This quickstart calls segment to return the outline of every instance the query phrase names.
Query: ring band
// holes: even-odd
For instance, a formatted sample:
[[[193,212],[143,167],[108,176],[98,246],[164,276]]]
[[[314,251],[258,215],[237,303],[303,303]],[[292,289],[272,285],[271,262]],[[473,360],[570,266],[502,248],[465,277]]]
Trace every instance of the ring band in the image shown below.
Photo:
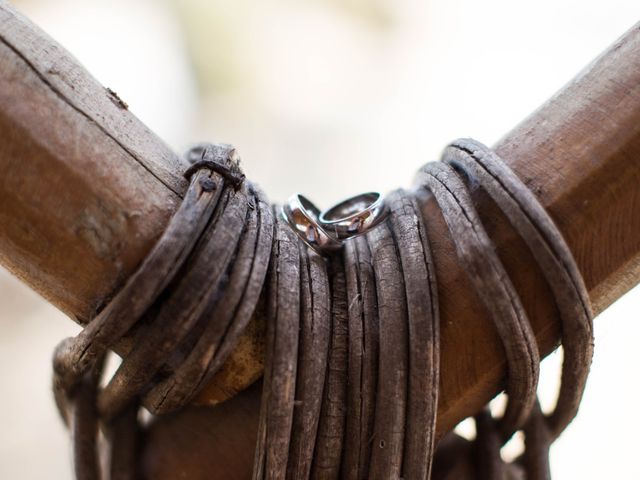
[[[378,192],[369,192],[351,197],[322,212],[319,217],[320,225],[326,229],[332,236],[339,240],[343,240],[363,234],[380,223],[387,217],[388,210],[385,204],[383,196]]]
[[[282,213],[284,218],[297,235],[309,246],[319,253],[324,253],[339,250],[341,246],[341,242],[326,232],[324,228],[320,225],[318,219],[320,212],[318,208],[308,199],[300,194],[293,194],[282,207]]]

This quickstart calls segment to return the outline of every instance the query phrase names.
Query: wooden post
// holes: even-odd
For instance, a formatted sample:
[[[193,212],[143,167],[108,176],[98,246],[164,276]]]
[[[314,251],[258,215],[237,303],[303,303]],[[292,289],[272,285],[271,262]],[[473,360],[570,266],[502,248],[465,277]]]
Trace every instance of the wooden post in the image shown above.
[[[127,110],[125,103],[114,93],[100,86],[70,55],[6,3],[0,0],[0,251],[0,263],[81,324],[109,299],[150,249],[178,203],[185,186],[180,174],[183,167],[176,155]],[[602,310],[640,280],[640,26],[633,28],[559,93],[495,146],[498,152],[537,195],[565,236],[583,273],[596,313]],[[442,391],[439,412],[439,431],[445,431],[486,403],[500,389],[505,367],[499,342],[457,262],[446,229],[432,201],[423,210],[434,247],[442,311]],[[259,391],[254,388],[226,405],[224,417],[235,421],[207,423],[189,412],[157,422],[146,455],[148,465],[188,465],[194,472],[220,471],[221,478],[244,478],[247,466],[243,454],[219,455],[206,439],[224,441],[234,429],[234,451],[250,454],[258,409],[251,407]],[[480,191],[474,198],[530,315],[543,354],[549,353],[559,339],[555,308],[546,299],[549,294],[524,245]],[[205,403],[220,398],[219,391],[236,391],[246,385],[261,368],[259,329],[249,332],[242,349],[230,360],[225,376],[213,381],[217,386],[200,400]],[[173,443],[178,431],[205,428],[201,435],[187,435],[181,449]],[[152,478],[173,478],[170,466]]]

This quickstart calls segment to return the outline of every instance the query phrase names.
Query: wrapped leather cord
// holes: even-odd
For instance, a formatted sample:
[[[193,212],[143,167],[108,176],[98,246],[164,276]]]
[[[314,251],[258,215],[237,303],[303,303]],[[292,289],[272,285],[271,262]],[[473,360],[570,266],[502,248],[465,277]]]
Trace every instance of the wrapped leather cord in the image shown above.
[[[133,276],[76,338],[64,340],[54,355],[54,393],[59,410],[73,432],[76,477],[81,480],[135,480],[139,475],[137,461],[143,427],[137,418],[141,405],[156,414],[171,412],[190,402],[221,367],[237,343],[264,295],[267,307],[266,354],[253,479],[512,479],[547,480],[549,476],[548,448],[575,415],[583,393],[593,349],[591,309],[582,278],[565,241],[537,199],[492,151],[474,140],[457,140],[445,149],[442,162],[425,165],[417,174],[415,191],[392,191],[384,201],[389,214],[362,236],[345,240],[342,250],[322,256],[307,247],[285,219],[269,205],[261,191],[243,177],[231,146],[202,144],[188,151],[190,187],[163,235]],[[477,435],[471,442],[449,432],[436,448],[436,427],[440,373],[440,326],[436,269],[419,203],[427,194],[436,199],[458,255],[501,340],[508,365],[506,381],[507,407],[501,419],[493,419],[488,408],[475,415]],[[540,359],[532,329],[519,297],[471,200],[470,189],[483,188],[527,245],[551,289],[560,316],[564,353],[561,388],[554,411],[545,416],[536,399]],[[525,436],[525,453],[513,463],[506,463],[500,455],[501,446],[519,429]],[[124,359],[113,377],[102,387],[102,367],[110,350],[117,347]],[[102,427],[109,460],[101,463],[98,441]]]

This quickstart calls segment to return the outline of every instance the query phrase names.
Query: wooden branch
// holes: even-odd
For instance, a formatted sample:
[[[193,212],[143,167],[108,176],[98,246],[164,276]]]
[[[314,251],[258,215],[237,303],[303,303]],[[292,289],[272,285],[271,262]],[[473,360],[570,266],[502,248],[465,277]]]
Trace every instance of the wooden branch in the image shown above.
[[[640,281],[640,24],[637,24],[543,106],[501,140],[494,148],[536,195],[555,221],[572,251],[585,280],[596,315]],[[441,288],[442,334],[442,393],[439,411],[439,426],[447,431],[463,418],[477,411],[496,393],[506,367],[498,337],[487,327],[491,321],[474,296],[465,274],[460,271],[442,221],[432,201],[423,210],[432,238],[436,238],[434,256]],[[476,190],[474,200],[529,314],[542,355],[546,356],[556,347],[559,337],[559,322],[556,309],[550,302],[549,290],[524,243],[484,193]]]
[[[85,324],[118,289],[143,259],[163,230],[187,185],[182,175],[185,166],[172,151],[128,110],[126,104],[112,91],[100,85],[70,54],[4,1],[0,0],[0,198],[0,263],[78,323]],[[205,392],[205,401],[213,403],[237,393],[259,377],[262,369],[261,323],[253,322],[231,358]]]
[[[3,173],[0,190],[0,259],[6,267],[59,308],[83,325],[127,277],[148,251],[170,217],[185,186],[179,175],[181,168],[177,156],[128,111],[124,103],[113,93],[100,85],[61,47],[16,12],[6,2],[0,1],[0,163]]]
[[[133,115],[116,95],[100,86],[57,44],[0,0],[0,212],[0,262],[58,307],[83,324],[109,299],[149,250],[169,219],[185,186],[179,175],[183,167],[177,157]],[[640,280],[640,26],[636,26],[559,93],[495,146],[497,151],[534,192],[558,224],[580,266],[597,313],[602,310]],[[433,202],[426,202],[423,211],[433,245],[440,288],[442,319],[442,391],[439,412],[440,433],[476,411],[499,391],[505,370],[500,344],[481,305],[474,296],[463,271],[459,269],[447,231]],[[235,421],[209,424],[188,412],[157,422],[144,458],[163,472],[152,478],[172,478],[171,465],[189,465],[191,473],[219,471],[222,478],[245,478],[247,465],[242,456],[215,455],[206,439],[225,440],[232,429],[247,435],[236,435],[235,449],[250,453],[258,411],[250,406],[259,392],[254,388],[225,405],[225,417]],[[559,338],[555,308],[548,301],[548,289],[524,245],[484,194],[475,192],[478,208],[528,311],[543,353],[550,353]],[[254,327],[214,388],[200,400],[214,401],[245,386],[261,370],[260,329]],[[172,442],[179,430],[205,432],[201,435],[186,435],[181,448]]]
[[[596,315],[640,281],[640,24],[635,26],[544,105],[497,144],[494,148],[538,197],[554,219],[572,251],[583,274]],[[487,331],[488,320],[468,287],[466,277],[459,272],[449,239],[443,234],[444,228],[432,202],[423,209],[433,237],[443,242],[434,253],[443,292],[441,299],[443,318],[443,365],[446,370],[439,418],[443,429],[449,428],[459,421],[462,410],[469,414],[479,409],[496,390],[505,368],[497,337]],[[524,244],[482,192],[476,192],[475,200],[501,255],[530,315],[542,353],[546,355],[554,348],[558,339],[557,311],[549,302],[548,290]]]

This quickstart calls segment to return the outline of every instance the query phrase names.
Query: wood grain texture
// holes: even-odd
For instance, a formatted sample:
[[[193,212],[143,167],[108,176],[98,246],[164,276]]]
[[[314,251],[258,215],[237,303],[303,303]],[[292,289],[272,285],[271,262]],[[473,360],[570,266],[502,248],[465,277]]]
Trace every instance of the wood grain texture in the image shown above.
[[[545,207],[564,236],[583,275],[595,313],[601,312],[640,280],[640,25],[636,25],[539,109],[502,139],[494,148]],[[465,274],[458,269],[450,239],[442,235],[444,225],[432,200],[422,206],[431,239],[437,237],[433,244],[441,295],[443,377],[439,415],[440,431],[447,430],[464,417],[476,411],[498,390],[505,368],[497,336],[487,331],[488,316],[473,296],[462,293],[470,290]],[[558,313],[550,301],[550,293],[525,244],[509,226],[505,218],[482,191],[474,192],[474,201],[529,314],[543,356],[549,353],[556,347],[559,336]],[[463,318],[464,322],[452,322],[457,318]]]
[[[84,324],[128,276],[161,233],[187,185],[179,174],[183,167],[175,154],[128,111],[115,96],[99,84],[63,49],[2,1],[0,8],[0,161],[3,173],[0,190],[0,258],[3,265],[58,307]]]
[[[0,0],[0,173],[0,263],[58,308],[83,326],[116,293],[150,250],[164,229],[188,186],[182,175],[186,165],[179,157],[128,110],[125,102],[112,91],[102,86],[64,49],[4,1]],[[254,361],[262,355],[262,323],[256,318],[218,375],[206,389],[208,393],[201,403],[216,403],[233,395],[258,378],[262,369],[262,361]]]
[[[0,263],[81,324],[86,322],[120,287],[144,257],[163,230],[186,186],[180,175],[183,166],[175,154],[128,111],[119,97],[98,84],[67,52],[0,0]],[[595,311],[600,312],[640,280],[640,26],[634,27],[563,89],[495,146],[497,152],[534,192],[562,231],[584,276]],[[447,230],[432,198],[421,205],[434,255],[441,309],[442,375],[438,430],[444,433],[461,419],[478,411],[502,386],[505,364],[496,334],[486,327],[491,323],[459,267]],[[144,456],[150,479],[174,478],[188,465],[193,478],[240,478],[250,462],[257,422],[256,387],[221,407],[157,420]],[[550,353],[559,338],[557,312],[549,301],[549,292],[527,249],[489,199],[480,191],[474,192],[475,203],[530,316],[542,354]],[[212,396],[200,399],[206,403],[234,391],[262,368],[261,350],[262,330],[254,325],[234,356],[222,382],[211,388]],[[172,439],[186,437],[184,449]],[[212,448],[213,439],[224,443]]]

